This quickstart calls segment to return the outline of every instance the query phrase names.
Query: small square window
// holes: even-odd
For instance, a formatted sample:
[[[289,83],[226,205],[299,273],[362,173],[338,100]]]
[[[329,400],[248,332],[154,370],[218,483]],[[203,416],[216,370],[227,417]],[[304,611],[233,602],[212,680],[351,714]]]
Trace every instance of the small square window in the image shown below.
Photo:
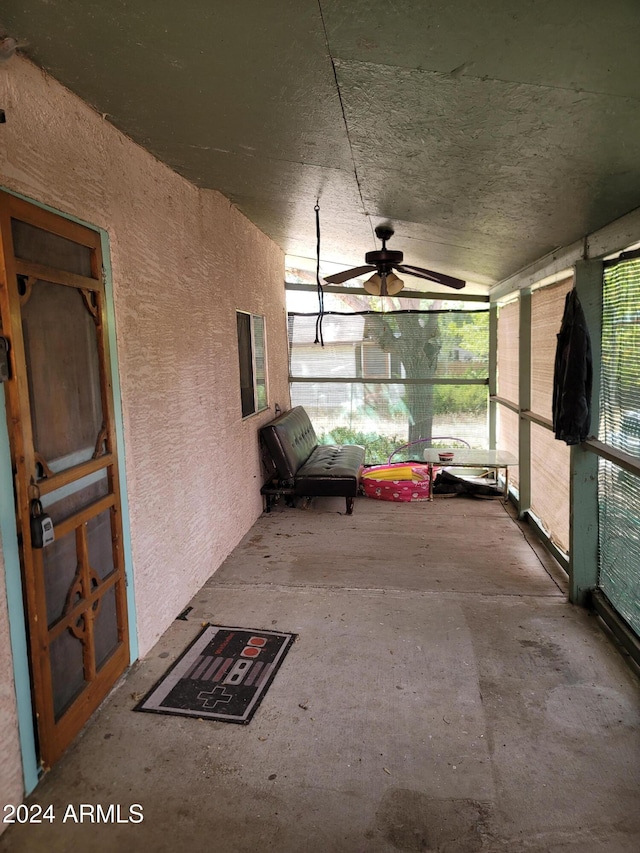
[[[240,377],[242,416],[246,417],[267,408],[266,352],[265,347],[265,317],[237,311],[237,325]]]

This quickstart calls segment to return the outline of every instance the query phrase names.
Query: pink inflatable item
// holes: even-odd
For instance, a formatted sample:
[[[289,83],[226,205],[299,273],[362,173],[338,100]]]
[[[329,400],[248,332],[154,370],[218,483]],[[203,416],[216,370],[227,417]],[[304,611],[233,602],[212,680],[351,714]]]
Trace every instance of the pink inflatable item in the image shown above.
[[[428,500],[429,496],[429,481],[428,466],[423,464],[402,462],[404,463],[389,463],[368,468],[363,474],[361,480],[366,496],[376,499],[402,502]]]

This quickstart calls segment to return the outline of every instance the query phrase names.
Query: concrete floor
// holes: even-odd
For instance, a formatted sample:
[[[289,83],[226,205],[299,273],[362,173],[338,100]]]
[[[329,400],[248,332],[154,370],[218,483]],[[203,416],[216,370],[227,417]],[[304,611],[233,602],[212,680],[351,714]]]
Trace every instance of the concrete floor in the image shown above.
[[[187,621],[175,621],[147,658],[135,665],[57,766],[44,779],[28,802],[54,806],[54,823],[10,827],[0,839],[1,851],[223,851],[227,853],[387,853],[391,851],[636,853],[640,848],[640,682],[591,614],[567,605],[561,572],[525,534],[501,502],[456,498],[402,505],[361,498],[352,517],[344,515],[344,501],[316,501],[308,510],[280,507],[263,516],[194,600]],[[282,629],[299,635],[249,726],[131,712],[137,701],[208,621],[217,624]],[[61,821],[68,804],[120,804],[123,820],[133,802],[143,806],[143,822],[100,825]]]

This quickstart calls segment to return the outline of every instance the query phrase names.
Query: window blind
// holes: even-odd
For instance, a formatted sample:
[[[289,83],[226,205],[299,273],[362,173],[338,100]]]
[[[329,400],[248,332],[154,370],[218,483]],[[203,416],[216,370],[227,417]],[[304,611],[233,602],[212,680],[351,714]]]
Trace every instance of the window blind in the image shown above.
[[[640,259],[621,261],[605,268],[603,294],[600,439],[615,448],[640,457]],[[599,465],[599,585],[615,608],[636,633],[640,634],[640,478],[620,468],[611,462],[601,459]]]

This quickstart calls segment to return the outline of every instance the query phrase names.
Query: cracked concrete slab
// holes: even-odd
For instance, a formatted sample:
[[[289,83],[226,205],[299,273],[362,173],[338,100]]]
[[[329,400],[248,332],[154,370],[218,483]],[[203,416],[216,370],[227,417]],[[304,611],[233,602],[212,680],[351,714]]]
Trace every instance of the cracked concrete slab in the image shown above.
[[[222,849],[231,853],[265,850],[281,853],[389,853],[396,851],[523,853],[633,853],[640,845],[637,799],[640,792],[640,684],[593,615],[567,604],[560,573],[531,542],[502,503],[455,498],[427,504],[390,505],[361,498],[352,517],[343,515],[343,501],[316,501],[306,510],[281,507],[262,518],[194,598],[185,619],[176,620],[148,656],[131,669],[57,766],[42,781],[27,804],[54,808],[55,822],[11,826],[0,839],[0,851],[157,851]],[[249,726],[133,712],[134,706],[207,623],[289,631],[299,635]],[[81,804],[119,805],[121,822],[62,821],[67,808]],[[129,822],[132,803],[142,806],[143,822]]]

